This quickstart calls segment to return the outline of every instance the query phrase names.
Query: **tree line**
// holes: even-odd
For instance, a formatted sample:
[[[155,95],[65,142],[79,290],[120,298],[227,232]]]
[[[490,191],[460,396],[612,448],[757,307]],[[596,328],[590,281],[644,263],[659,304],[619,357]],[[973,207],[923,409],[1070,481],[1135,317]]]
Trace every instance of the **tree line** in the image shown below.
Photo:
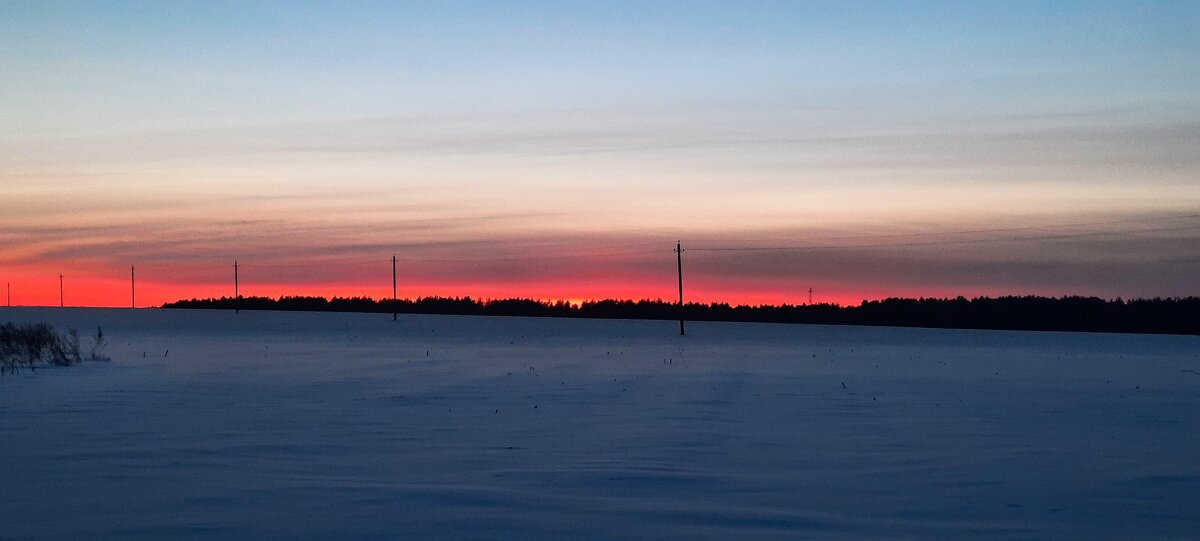
[[[690,321],[715,321],[1016,330],[1189,334],[1200,334],[1200,297],[1115,300],[1078,296],[1051,297],[1029,296],[980,297],[969,299],[960,296],[956,298],[890,298],[846,306],[834,304],[790,305],[744,305],[687,303],[682,309],[683,317]],[[467,297],[425,297],[416,299],[378,300],[367,297],[343,297],[283,296],[278,298],[260,297],[228,297],[184,300],[163,304],[164,308],[199,309],[306,311],[587,318],[675,320],[680,318],[681,310],[677,303],[661,300],[597,300],[573,304],[561,301],[547,302],[523,298],[484,300]]]

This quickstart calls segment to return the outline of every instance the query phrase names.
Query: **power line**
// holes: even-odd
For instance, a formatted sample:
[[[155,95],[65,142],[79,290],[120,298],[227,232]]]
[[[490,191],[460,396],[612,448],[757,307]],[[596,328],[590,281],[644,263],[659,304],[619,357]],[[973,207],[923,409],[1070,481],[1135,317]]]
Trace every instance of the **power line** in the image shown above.
[[[1081,227],[1169,221],[1200,218],[1200,214],[1186,214],[1188,215],[1167,216],[1101,221],[1014,227],[965,230],[941,231],[910,233],[850,235],[831,237],[822,237],[815,240],[841,240],[897,238],[990,233],[997,233],[1044,230],[1063,229]]]
[[[407,262],[450,263],[476,263],[500,261],[535,261],[581,259],[597,257],[611,257],[660,253],[661,249],[621,250],[602,248],[598,251],[578,250],[564,253],[558,252],[554,255],[510,255],[491,257],[458,258],[418,257],[401,257],[398,259]],[[261,263],[241,264],[241,267],[258,268],[273,268],[281,266],[298,267],[321,267],[339,263],[347,263],[369,265],[378,264],[383,258],[365,257],[317,258],[303,262],[294,262],[281,259],[279,263]],[[625,245],[621,247],[656,245],[661,242],[648,242]],[[215,267],[200,267],[204,268],[217,268]]]
[[[972,239],[948,239],[942,240],[893,243],[881,243],[838,245],[807,245],[752,247],[708,247],[692,248],[688,250],[709,252],[776,251],[829,250],[846,249],[902,247],[982,243],[1010,242],[1036,240],[1048,240],[1102,236],[1125,235],[1154,232],[1175,231],[1194,229],[1200,229],[1200,223],[1186,226],[1117,231],[1103,231],[1030,236]]]
[[[508,256],[485,258],[459,258],[455,259],[413,258],[405,258],[405,261],[416,262],[449,263],[477,263],[499,261],[544,261],[578,259],[600,257],[610,257],[656,253],[661,253],[662,249],[650,249],[644,250],[585,254],[565,255],[514,256]]]

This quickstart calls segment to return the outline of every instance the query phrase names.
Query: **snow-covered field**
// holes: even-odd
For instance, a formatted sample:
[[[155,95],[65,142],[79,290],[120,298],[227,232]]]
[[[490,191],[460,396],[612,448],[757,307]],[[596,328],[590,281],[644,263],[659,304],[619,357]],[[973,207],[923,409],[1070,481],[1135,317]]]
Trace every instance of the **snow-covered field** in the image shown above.
[[[441,539],[1154,538],[1200,539],[1200,337],[693,323],[683,339],[672,322],[460,317],[301,313],[0,308],[0,321],[44,321],[90,334],[100,324],[109,338],[112,361],[24,372],[0,378],[0,539],[331,539]]]

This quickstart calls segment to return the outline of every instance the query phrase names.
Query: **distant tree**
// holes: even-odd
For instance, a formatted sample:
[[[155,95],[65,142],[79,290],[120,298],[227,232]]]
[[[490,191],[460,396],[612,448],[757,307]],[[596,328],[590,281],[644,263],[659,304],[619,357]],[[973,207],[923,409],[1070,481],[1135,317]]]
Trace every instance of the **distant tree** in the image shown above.
[[[687,303],[683,308],[688,320],[867,325],[952,328],[1200,334],[1200,297],[1108,300],[1092,297],[1069,296],[1056,298],[1030,296],[982,297],[970,299],[959,296],[951,299],[925,298],[888,298],[868,301],[852,306],[829,304],[801,305],[743,305]],[[321,297],[242,297],[241,309],[360,312],[389,312],[435,314],[644,319],[672,320],[680,317],[678,304],[660,299],[624,300],[591,300],[575,305],[562,301],[544,302],[531,299],[500,299],[485,301],[464,297],[422,297],[417,299],[379,300],[363,297],[326,299]],[[193,299],[164,304],[165,308],[233,309],[234,300],[223,297],[214,299]]]

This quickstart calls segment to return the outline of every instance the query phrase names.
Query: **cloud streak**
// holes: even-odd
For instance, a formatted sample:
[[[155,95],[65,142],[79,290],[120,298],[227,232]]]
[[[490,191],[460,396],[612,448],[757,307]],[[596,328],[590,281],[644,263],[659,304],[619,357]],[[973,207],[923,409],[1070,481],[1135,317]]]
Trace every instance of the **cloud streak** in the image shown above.
[[[627,231],[487,234],[505,221],[526,222],[532,217],[504,214],[472,218],[489,224],[460,238],[445,233],[457,227],[454,220],[351,224],[314,228],[310,224],[267,220],[220,223],[189,229],[186,224],[156,224],[161,236],[112,236],[123,228],[94,231],[56,227],[52,232],[25,228],[25,242],[71,239],[6,264],[33,270],[74,266],[75,270],[109,268],[113,273],[137,263],[144,279],[188,290],[188,284],[224,284],[229,278],[231,259],[240,259],[246,284],[267,284],[277,294],[327,287],[379,296],[390,271],[390,255],[399,256],[402,281],[413,295],[435,293],[483,296],[529,295],[545,298],[670,297],[675,271],[670,237]],[[1200,288],[1200,280],[1190,271],[1200,259],[1200,216],[1183,214],[1102,216],[1076,224],[1048,221],[1022,227],[962,230],[915,228],[906,233],[824,228],[744,230],[730,236],[712,235],[701,242],[684,239],[686,275],[691,299],[753,302],[801,302],[808,286],[823,291],[827,298],[849,303],[875,296],[1027,293],[1120,296],[1185,296]],[[793,240],[791,244],[747,243],[747,238]],[[410,233],[435,230],[431,240],[410,240]]]

